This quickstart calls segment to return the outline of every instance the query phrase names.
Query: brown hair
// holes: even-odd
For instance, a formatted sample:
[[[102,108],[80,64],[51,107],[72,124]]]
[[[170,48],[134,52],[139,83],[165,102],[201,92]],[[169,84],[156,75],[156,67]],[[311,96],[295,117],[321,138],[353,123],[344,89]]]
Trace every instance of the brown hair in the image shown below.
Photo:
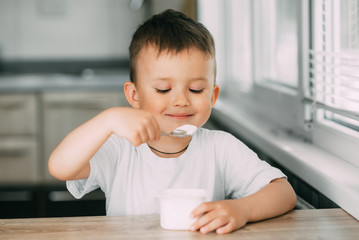
[[[177,53],[185,49],[188,49],[192,47],[196,48],[211,57],[215,58],[215,46],[213,38],[209,31],[200,23],[188,17],[184,14],[180,12],[172,10],[167,10],[154,16],[139,26],[134,34],[129,48],[130,54],[130,78],[132,82],[135,82],[135,67],[137,58],[141,50],[145,47],[151,45],[158,48],[158,55],[164,51],[172,53]]]

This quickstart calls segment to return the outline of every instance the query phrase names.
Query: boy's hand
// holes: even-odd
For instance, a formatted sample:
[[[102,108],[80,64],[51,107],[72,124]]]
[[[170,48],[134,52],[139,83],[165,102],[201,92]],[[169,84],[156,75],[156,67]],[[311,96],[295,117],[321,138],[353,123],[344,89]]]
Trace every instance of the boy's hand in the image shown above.
[[[158,140],[160,137],[160,130],[158,122],[152,114],[142,110],[123,107],[116,107],[105,110],[93,118],[78,127],[68,134],[56,148],[51,155],[49,159],[49,172],[55,177],[61,180],[68,180],[83,179],[88,177],[90,173],[90,160],[98,150],[106,141],[111,134],[115,134],[126,139],[136,146],[151,140]]]
[[[200,232],[205,234],[212,231],[216,230],[216,234],[224,234],[229,233],[235,230],[244,226],[247,222],[246,212],[243,207],[238,200],[227,200],[212,202],[207,202],[203,203],[193,210],[191,215],[194,219],[199,216],[198,220],[191,226],[190,230],[195,231],[199,230]]]
[[[109,119],[111,131],[117,135],[126,139],[131,142],[135,147],[143,143],[147,142],[151,140],[158,140],[160,137],[160,128],[158,123],[154,116],[149,112],[138,109],[120,107],[118,108],[112,108],[108,110],[110,112]]]
[[[205,233],[216,230],[217,234],[223,234],[231,232],[244,226],[248,222],[252,222],[270,218],[283,214],[293,209],[296,204],[296,195],[291,186],[285,178],[279,178],[273,180],[267,185],[255,193],[240,199],[227,200],[214,202],[205,202],[192,211],[192,217],[200,217],[191,227],[192,231],[200,230],[200,232]]]

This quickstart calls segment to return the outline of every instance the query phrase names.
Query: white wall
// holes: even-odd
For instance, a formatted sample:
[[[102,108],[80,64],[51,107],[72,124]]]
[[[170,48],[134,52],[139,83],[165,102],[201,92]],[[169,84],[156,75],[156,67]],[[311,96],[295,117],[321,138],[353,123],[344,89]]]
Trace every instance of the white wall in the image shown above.
[[[128,48],[133,33],[139,24],[143,23],[145,12],[143,7],[138,11],[134,11],[129,8],[129,0],[0,0],[0,58],[7,60],[16,60],[73,59],[94,59],[127,58],[128,54]]]

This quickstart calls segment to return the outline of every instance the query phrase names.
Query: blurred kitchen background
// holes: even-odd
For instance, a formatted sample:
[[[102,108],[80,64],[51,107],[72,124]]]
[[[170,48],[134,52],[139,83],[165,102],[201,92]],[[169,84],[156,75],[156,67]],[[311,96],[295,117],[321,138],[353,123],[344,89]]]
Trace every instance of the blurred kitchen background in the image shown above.
[[[128,71],[129,54],[128,49],[132,35],[138,25],[155,13],[170,8],[185,12],[189,16],[196,18],[196,2],[185,0],[13,0],[0,0],[0,218],[54,216],[105,215],[104,197],[101,191],[96,191],[77,202],[66,190],[64,182],[58,181],[48,174],[47,159],[54,148],[69,131],[106,108],[116,106],[127,105],[123,92],[123,83],[129,80]]]
[[[128,47],[133,33],[137,26],[150,16],[163,10],[169,8],[180,10],[192,17],[196,14],[196,2],[184,0],[104,0],[100,1],[92,0],[85,1],[79,0],[70,1],[66,0],[0,0],[0,69],[3,74],[20,73],[31,73],[56,72],[76,74],[82,74],[85,70],[95,68],[118,70],[119,66],[126,69],[128,60]],[[85,71],[85,74],[92,71]]]

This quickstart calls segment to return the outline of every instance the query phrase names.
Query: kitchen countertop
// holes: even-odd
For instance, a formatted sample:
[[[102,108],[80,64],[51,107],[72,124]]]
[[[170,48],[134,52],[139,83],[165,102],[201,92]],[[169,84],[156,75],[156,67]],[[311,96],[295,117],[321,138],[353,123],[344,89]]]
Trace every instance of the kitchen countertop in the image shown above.
[[[14,75],[0,76],[0,93],[18,93],[51,91],[72,90],[105,90],[117,88],[122,90],[124,83],[129,80],[129,74],[126,70],[108,74],[87,74],[81,75],[59,74],[22,74]]]
[[[34,239],[38,240],[45,239],[141,239],[241,239],[300,239],[304,240],[309,239],[358,239],[359,233],[359,222],[341,209],[318,209],[314,210],[295,210],[281,216],[263,221],[248,224],[241,229],[226,235],[218,235],[213,232],[205,235],[198,232],[165,230],[160,227],[160,215],[115,216],[74,217],[58,218],[7,219],[0,219],[0,235],[2,240],[13,239]]]

